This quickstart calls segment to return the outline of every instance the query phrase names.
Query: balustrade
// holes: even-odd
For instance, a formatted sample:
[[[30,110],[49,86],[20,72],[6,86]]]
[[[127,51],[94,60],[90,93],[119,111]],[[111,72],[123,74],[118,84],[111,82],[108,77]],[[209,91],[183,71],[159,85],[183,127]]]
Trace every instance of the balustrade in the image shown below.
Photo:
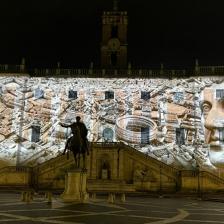
[[[154,70],[148,69],[135,69],[131,68],[125,69],[95,69],[91,68],[85,69],[65,69],[61,68],[31,69],[26,69],[24,65],[12,65],[2,64],[0,67],[0,73],[15,73],[22,74],[26,73],[32,76],[62,76],[85,77],[93,77],[91,78],[100,77],[129,77],[138,78],[142,77],[147,78],[159,78],[157,77],[169,78],[173,76],[175,77],[190,76],[195,76],[223,75],[224,73],[224,66],[199,66],[194,69],[181,70],[167,69],[152,69]]]

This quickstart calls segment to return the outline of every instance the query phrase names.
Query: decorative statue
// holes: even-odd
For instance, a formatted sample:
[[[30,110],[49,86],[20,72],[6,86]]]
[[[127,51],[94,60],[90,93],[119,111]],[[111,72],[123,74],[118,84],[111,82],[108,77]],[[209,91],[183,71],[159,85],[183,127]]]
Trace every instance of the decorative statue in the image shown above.
[[[89,155],[88,142],[87,137],[88,131],[84,123],[79,121],[82,119],[78,116],[76,118],[76,122],[73,123],[69,125],[66,125],[61,123],[60,125],[63,127],[68,128],[70,127],[72,131],[72,135],[69,139],[68,137],[63,153],[64,155],[67,150],[73,151],[72,152],[74,156],[76,169],[77,168],[81,168],[80,165],[80,155],[82,155],[83,161],[83,168],[85,168],[85,154]]]

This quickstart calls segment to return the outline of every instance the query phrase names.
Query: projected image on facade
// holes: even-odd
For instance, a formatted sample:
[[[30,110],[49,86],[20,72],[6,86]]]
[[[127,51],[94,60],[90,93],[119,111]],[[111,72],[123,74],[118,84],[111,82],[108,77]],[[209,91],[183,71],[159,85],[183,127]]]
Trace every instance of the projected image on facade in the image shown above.
[[[205,142],[208,143],[210,147],[209,154],[210,161],[216,166],[218,167],[223,166],[224,162],[224,92],[223,83],[219,83],[221,84],[213,84],[212,88],[205,88],[203,92],[203,99],[201,103],[201,107],[203,112],[204,118],[204,125],[206,129],[205,132]]]
[[[172,79],[109,79],[67,78],[38,78],[1,76],[0,81],[0,109],[1,113],[0,134],[0,160],[13,164],[18,163],[22,165],[31,162],[40,163],[57,155],[63,151],[65,142],[70,134],[70,130],[60,126],[60,122],[68,124],[75,121],[75,116],[80,116],[89,130],[88,139],[93,142],[116,142],[121,141],[125,144],[129,144],[136,149],[168,164],[186,168],[192,168],[197,166],[214,168],[224,165],[224,149],[223,145],[224,133],[223,129],[224,123],[223,101],[224,93],[224,82],[218,79],[206,78]]]

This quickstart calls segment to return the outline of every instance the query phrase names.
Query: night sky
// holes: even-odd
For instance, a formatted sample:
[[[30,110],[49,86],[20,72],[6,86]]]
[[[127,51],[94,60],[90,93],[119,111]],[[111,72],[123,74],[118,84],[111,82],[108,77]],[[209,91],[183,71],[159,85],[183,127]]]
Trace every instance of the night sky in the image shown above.
[[[54,67],[60,61],[62,67],[89,67],[90,62],[93,61],[95,66],[99,65],[100,53],[101,29],[101,16],[103,11],[112,10],[113,0],[31,0],[27,1],[21,0],[1,0],[0,7],[0,64],[19,64],[24,56],[29,67]],[[133,67],[159,67],[160,63],[163,62],[165,67],[183,67],[194,66],[195,58],[199,58],[199,64],[208,65],[224,65],[224,0],[210,0],[177,0],[120,0],[119,5],[119,9],[128,11],[129,20],[128,31],[128,60],[132,63]]]

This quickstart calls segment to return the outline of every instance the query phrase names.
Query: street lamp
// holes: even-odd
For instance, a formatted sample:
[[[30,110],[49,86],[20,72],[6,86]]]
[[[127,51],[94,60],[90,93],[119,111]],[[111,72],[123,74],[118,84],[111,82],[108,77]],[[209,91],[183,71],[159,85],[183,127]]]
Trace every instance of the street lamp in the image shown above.
[[[161,165],[159,166],[160,172],[159,171],[160,175],[160,179],[159,192],[161,198],[162,192],[162,182],[161,169]]]
[[[200,168],[198,164],[196,165],[197,173],[197,193],[199,199],[201,197],[201,193],[200,178]]]

